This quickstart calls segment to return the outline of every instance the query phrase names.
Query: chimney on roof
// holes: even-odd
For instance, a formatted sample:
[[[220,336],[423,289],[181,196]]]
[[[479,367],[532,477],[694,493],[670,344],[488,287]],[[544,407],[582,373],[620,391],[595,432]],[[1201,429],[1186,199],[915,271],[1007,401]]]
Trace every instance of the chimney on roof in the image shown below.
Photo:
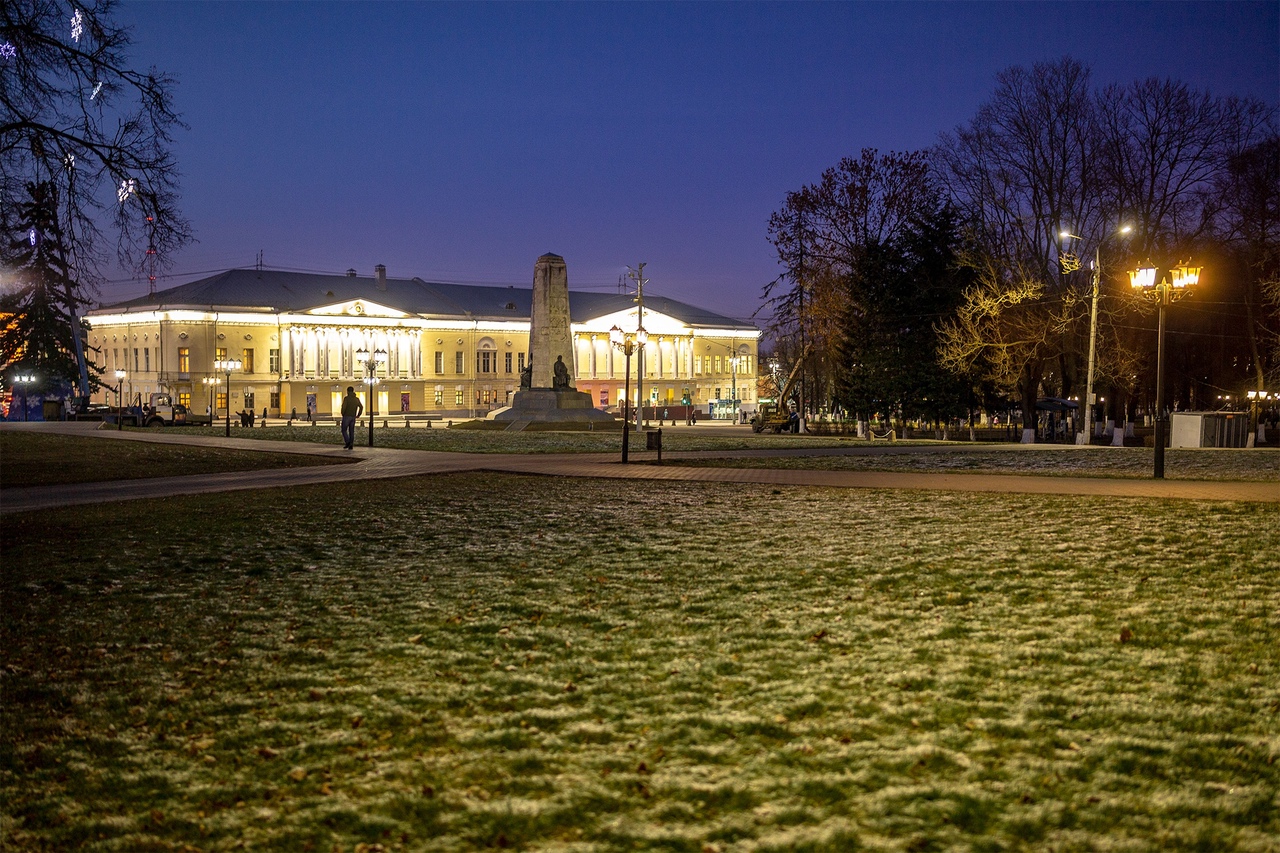
[[[353,268],[349,268],[346,272],[346,277],[356,277],[358,272]]]
[[[386,279],[386,267],[381,264],[375,265],[375,278],[378,291],[385,292],[387,288]]]

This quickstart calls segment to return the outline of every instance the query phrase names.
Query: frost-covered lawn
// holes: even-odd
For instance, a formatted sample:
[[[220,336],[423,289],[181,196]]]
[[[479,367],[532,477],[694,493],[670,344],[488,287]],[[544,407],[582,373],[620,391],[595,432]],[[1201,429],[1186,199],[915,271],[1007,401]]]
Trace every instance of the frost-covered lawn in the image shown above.
[[[816,470],[858,471],[867,470],[954,473],[993,473],[1087,477],[1152,478],[1154,450],[1139,448],[1080,448],[1028,449],[1015,445],[997,449],[977,447],[952,447],[898,452],[880,448],[864,451],[857,447],[847,448],[847,455],[821,455],[719,459],[680,460],[678,464],[705,467],[784,468]],[[1165,456],[1165,475],[1167,479],[1280,481],[1280,449],[1167,449]]]
[[[153,477],[209,474],[223,472],[333,464],[342,460],[288,453],[275,453],[113,441],[96,438],[0,430],[0,484],[4,487],[67,484]]]
[[[125,503],[6,518],[0,589],[0,805],[4,850],[384,850],[1005,850],[1276,850],[1280,824],[1280,534],[1272,505],[592,481],[478,474]]]

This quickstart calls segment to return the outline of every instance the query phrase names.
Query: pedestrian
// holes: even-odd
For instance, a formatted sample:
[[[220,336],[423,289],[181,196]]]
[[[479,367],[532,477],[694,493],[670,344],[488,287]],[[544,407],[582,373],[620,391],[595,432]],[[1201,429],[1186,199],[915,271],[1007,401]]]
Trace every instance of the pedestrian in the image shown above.
[[[294,406],[291,410],[290,422],[291,422],[297,419],[296,406]]]
[[[341,403],[341,432],[345,449],[352,450],[354,442],[355,421],[362,413],[364,408],[363,404],[355,393],[353,386],[348,386],[346,395]]]

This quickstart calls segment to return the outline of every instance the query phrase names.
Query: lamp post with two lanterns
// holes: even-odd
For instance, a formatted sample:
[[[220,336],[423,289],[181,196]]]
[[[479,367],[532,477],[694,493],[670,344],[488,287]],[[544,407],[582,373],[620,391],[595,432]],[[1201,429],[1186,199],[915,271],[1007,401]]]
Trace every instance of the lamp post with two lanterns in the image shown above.
[[[1255,425],[1255,445],[1266,444],[1265,422],[1262,416],[1262,406],[1269,401],[1275,399],[1280,396],[1265,390],[1249,390],[1247,394],[1250,404]]]
[[[117,427],[118,431],[122,431],[123,419],[122,397],[123,383],[127,375],[126,371],[122,369],[116,369],[113,374],[117,380]]]
[[[12,377],[12,383],[16,386],[21,385],[23,390],[22,399],[24,421],[29,420],[29,413],[28,398],[30,386],[34,384],[38,381],[38,377],[34,374],[26,373],[21,373]]]
[[[208,388],[209,396],[208,412],[210,420],[209,423],[211,427],[216,414],[215,401],[215,395],[216,387],[220,384],[221,380],[215,376],[207,376],[202,379],[202,383]]]
[[[633,353],[643,346],[647,339],[647,334],[642,325],[634,332],[625,332],[619,327],[615,325],[610,329],[610,341],[615,348],[624,353],[625,359],[624,365],[623,424],[622,463],[628,463],[629,443],[629,417],[628,408],[630,404],[629,391],[630,367],[630,360]]]
[[[1201,268],[1182,263],[1167,270],[1169,276],[1160,276],[1160,282],[1156,283],[1159,272],[1155,266],[1148,263],[1134,271],[1130,271],[1130,283],[1134,291],[1143,297],[1157,302],[1159,306],[1154,444],[1154,478],[1164,479],[1164,452],[1167,433],[1167,421],[1165,413],[1164,380],[1166,309],[1169,304],[1180,299],[1189,292],[1188,288],[1197,285]]]
[[[227,392],[226,437],[230,437],[231,422],[230,413],[230,381],[232,373],[241,369],[243,365],[241,359],[223,359],[214,361],[213,366],[215,371],[225,373],[226,377]]]
[[[389,356],[386,350],[380,349],[372,352],[363,348],[355,353],[355,358],[364,365],[366,372],[366,384],[368,404],[366,413],[369,419],[369,430],[368,445],[371,449],[374,445],[374,414],[376,414],[374,406],[373,389],[378,380],[376,374],[377,366],[388,364]]]

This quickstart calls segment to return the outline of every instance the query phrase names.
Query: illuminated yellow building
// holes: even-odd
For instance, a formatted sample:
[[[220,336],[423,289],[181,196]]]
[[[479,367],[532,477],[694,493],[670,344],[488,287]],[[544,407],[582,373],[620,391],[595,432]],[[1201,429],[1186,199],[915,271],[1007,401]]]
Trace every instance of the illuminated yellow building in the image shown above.
[[[239,269],[88,312],[90,357],[111,376],[124,369],[126,400],[156,392],[169,393],[196,412],[266,410],[270,416],[333,415],[348,384],[364,394],[365,365],[355,358],[360,350],[387,352],[386,363],[377,365],[376,412],[438,415],[453,418],[481,416],[510,402],[527,359],[531,288],[472,286],[388,278],[380,266],[373,277]],[[755,409],[758,331],[754,326],[670,299],[655,297],[645,299],[643,322],[649,336],[644,358],[644,396],[650,406],[678,406],[686,397],[705,414]],[[636,329],[638,308],[630,295],[570,291],[571,330],[576,350],[576,386],[603,407],[616,406],[624,394],[624,358],[609,342],[610,328]],[[228,401],[226,375],[214,370],[215,360],[241,360],[242,368],[232,373]],[[629,385],[635,397],[635,363]]]

